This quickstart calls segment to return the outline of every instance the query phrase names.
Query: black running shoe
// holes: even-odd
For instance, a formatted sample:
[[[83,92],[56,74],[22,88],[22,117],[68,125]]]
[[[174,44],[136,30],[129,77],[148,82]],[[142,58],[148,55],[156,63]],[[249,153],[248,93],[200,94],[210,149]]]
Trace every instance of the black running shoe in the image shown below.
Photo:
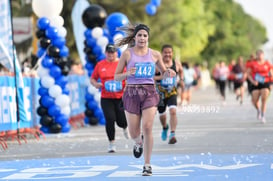
[[[143,152],[143,144],[141,144],[135,143],[133,150],[133,153],[136,158],[142,157],[141,156]]]
[[[143,166],[143,169],[142,176],[152,176],[152,167],[150,166]]]

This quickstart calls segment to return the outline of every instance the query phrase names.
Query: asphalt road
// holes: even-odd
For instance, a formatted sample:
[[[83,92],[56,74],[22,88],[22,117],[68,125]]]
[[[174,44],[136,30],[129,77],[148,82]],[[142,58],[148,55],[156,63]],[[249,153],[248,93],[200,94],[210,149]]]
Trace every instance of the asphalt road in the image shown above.
[[[168,154],[169,152],[185,154],[212,153],[218,154],[247,153],[273,153],[273,116],[272,112],[273,108],[272,96],[269,97],[266,116],[267,120],[267,124],[262,124],[256,117],[256,112],[251,104],[249,95],[241,106],[235,99],[235,95],[227,91],[227,100],[224,106],[220,100],[219,96],[213,88],[206,90],[198,90],[194,91],[192,101],[189,105],[178,108],[178,125],[176,133],[178,141],[176,145],[169,145],[161,140],[160,136],[161,132],[161,127],[157,115],[154,124],[154,128],[153,132],[154,136],[154,153],[164,153]],[[102,155],[107,154],[108,142],[106,136],[104,125],[90,126],[74,128],[68,133],[62,134],[47,134],[45,139],[41,137],[40,140],[28,137],[26,145],[23,140],[20,146],[16,140],[8,141],[8,149],[4,151],[0,151],[0,159],[5,160],[59,157],[95,155]],[[121,128],[116,127],[116,134],[117,154],[131,154],[132,148],[132,141],[124,139]]]
[[[228,160],[235,160],[239,158],[233,155],[243,155],[245,160],[249,159],[247,155],[260,155],[262,160],[272,159],[273,147],[273,116],[272,112],[273,108],[272,94],[268,100],[268,104],[266,116],[267,120],[266,124],[261,123],[256,117],[256,112],[250,101],[250,96],[246,96],[242,105],[235,100],[235,95],[227,90],[227,97],[226,104],[222,104],[219,97],[213,87],[206,90],[195,90],[190,104],[186,106],[178,108],[178,125],[176,133],[178,142],[174,145],[169,145],[166,141],[162,141],[160,136],[161,132],[161,126],[157,115],[154,125],[153,133],[154,135],[154,141],[153,158],[160,163],[164,162],[163,158],[168,157],[175,159],[179,156],[184,158],[195,157],[196,160],[206,156],[206,160],[210,157],[221,155],[221,159],[225,160],[222,155],[229,155]],[[24,160],[54,159],[77,158],[85,157],[92,158],[96,158],[113,157],[113,161],[118,158],[126,157],[123,161],[132,158],[132,152],[133,142],[124,138],[121,128],[116,127],[116,137],[117,153],[107,153],[108,143],[103,125],[80,127],[77,129],[72,129],[69,133],[63,134],[47,134],[45,139],[41,137],[39,141],[30,136],[25,143],[19,144],[15,141],[8,141],[8,150],[0,149],[0,168],[2,163]],[[269,177],[273,178],[273,163],[271,166]]]

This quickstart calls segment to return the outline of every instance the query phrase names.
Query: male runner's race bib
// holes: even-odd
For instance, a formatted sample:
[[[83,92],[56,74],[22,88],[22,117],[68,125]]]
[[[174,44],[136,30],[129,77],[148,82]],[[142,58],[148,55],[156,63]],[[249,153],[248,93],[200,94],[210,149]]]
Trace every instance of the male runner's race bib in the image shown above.
[[[219,79],[222,81],[223,81],[227,80],[227,76],[225,75],[220,75]]]
[[[239,73],[235,75],[236,79],[242,79],[243,77],[243,73]]]
[[[155,72],[155,63],[147,62],[143,63],[136,63],[135,65],[136,69],[135,78],[152,78],[154,76]]]
[[[176,77],[168,77],[166,78],[165,78],[160,81],[160,85],[165,88],[170,89],[171,89],[176,86]]]
[[[110,81],[106,81],[104,85],[106,90],[106,91],[111,92],[120,92],[122,89],[122,83],[121,81],[109,80]]]
[[[260,74],[256,73],[255,76],[255,80],[260,83],[264,83],[265,81],[265,77],[261,76]]]

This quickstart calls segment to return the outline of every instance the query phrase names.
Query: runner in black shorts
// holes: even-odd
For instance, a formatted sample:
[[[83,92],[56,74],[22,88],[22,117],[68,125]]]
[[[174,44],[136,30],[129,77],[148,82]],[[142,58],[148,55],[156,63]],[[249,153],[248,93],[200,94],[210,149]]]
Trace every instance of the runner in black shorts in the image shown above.
[[[249,64],[247,72],[248,73],[248,77],[252,84],[253,84],[252,89],[251,96],[252,94],[252,102],[257,111],[257,118],[263,122],[261,123],[266,123],[265,115],[266,109],[266,104],[270,91],[270,82],[272,81],[273,75],[273,68],[272,64],[268,61],[264,59],[264,53],[261,49],[256,52],[256,61],[253,61]],[[261,98],[261,107],[259,101]]]
[[[167,123],[166,109],[168,105],[170,116],[170,127],[171,131],[169,135],[169,144],[175,144],[177,141],[175,136],[175,132],[177,124],[177,117],[176,113],[177,103],[177,84],[176,77],[166,79],[162,79],[162,77],[160,73],[156,73],[155,81],[156,79],[157,81],[157,86],[159,93],[160,97],[160,101],[158,105],[158,111],[160,115],[160,120],[163,128],[161,136],[161,137],[164,142],[167,138],[168,131],[169,127]],[[171,45],[163,45],[162,50],[162,56],[165,66],[175,71],[179,77],[179,81],[183,81],[183,69],[181,63],[177,61],[173,60],[173,49]]]

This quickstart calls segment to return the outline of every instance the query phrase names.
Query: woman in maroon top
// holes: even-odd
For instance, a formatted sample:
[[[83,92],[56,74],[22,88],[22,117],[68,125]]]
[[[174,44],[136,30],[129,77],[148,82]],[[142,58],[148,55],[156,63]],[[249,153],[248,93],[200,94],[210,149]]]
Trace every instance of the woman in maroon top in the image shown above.
[[[245,68],[243,58],[242,56],[239,56],[237,62],[233,67],[231,71],[232,77],[234,78],[233,81],[234,87],[234,91],[236,95],[236,100],[239,100],[240,97],[240,104],[244,103],[243,102],[244,94],[244,87],[243,85],[246,79],[247,74],[245,72]]]
[[[97,63],[92,74],[91,79],[91,84],[100,90],[101,87],[101,105],[106,121],[106,132],[108,137],[109,143],[108,152],[115,152],[116,148],[114,143],[115,139],[115,121],[119,127],[123,128],[124,135],[128,140],[127,123],[124,111],[120,107],[122,100],[123,90],[125,83],[124,81],[114,81],[114,76],[116,68],[118,64],[117,51],[113,44],[108,44],[106,47],[106,59],[101,61]],[[98,82],[98,80],[99,79],[102,81]]]

